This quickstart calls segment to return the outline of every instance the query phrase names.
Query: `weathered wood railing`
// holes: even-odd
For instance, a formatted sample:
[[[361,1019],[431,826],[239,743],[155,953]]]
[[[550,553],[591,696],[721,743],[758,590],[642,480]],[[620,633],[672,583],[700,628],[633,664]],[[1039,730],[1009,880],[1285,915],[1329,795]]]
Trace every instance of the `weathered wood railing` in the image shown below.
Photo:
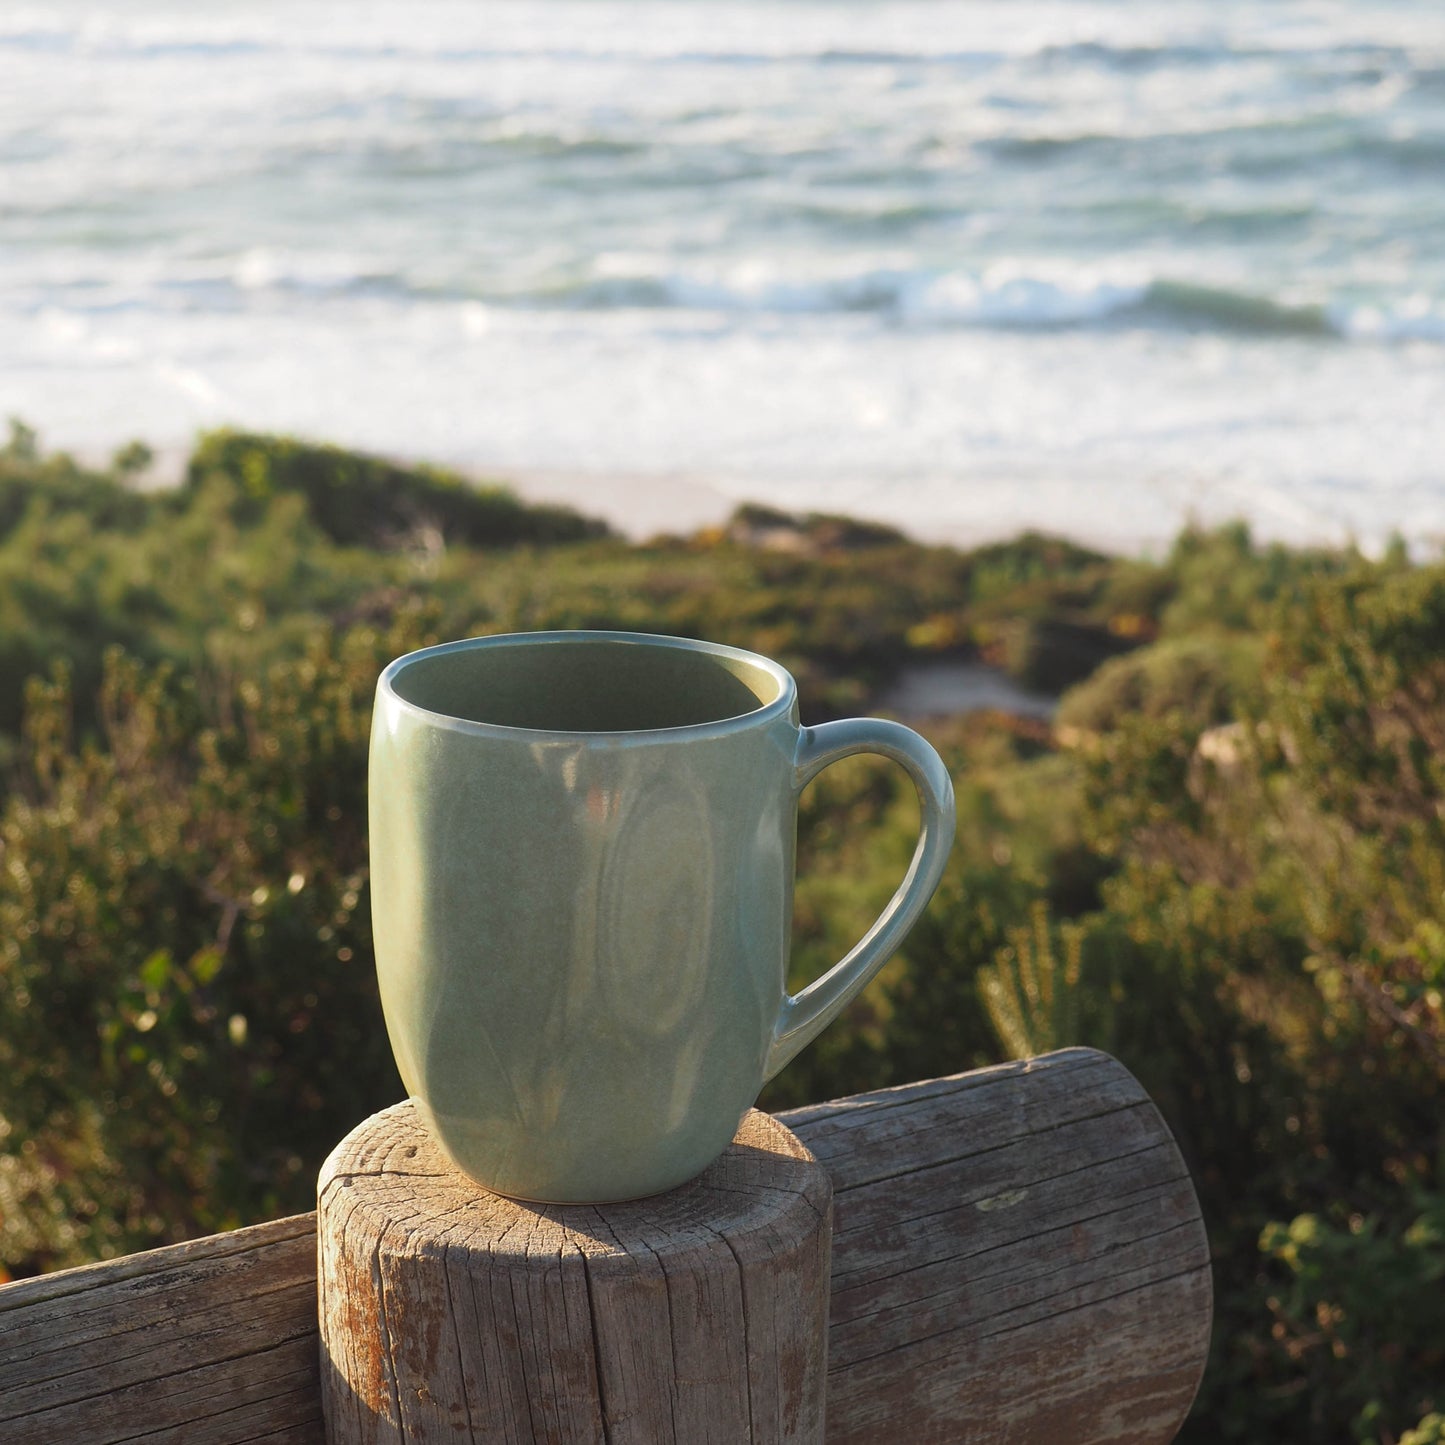
[[[1094,1051],[1072,1049],[1023,1062],[836,1101],[781,1115],[832,1176],[834,1207],[826,1401],[829,1442],[1010,1442],[1014,1445],[1161,1445],[1173,1438],[1193,1398],[1207,1354],[1212,1301],[1208,1253],[1194,1192],[1177,1149],[1152,1103],[1122,1065]],[[202,1445],[318,1445],[325,1439],[319,1369],[315,1216],[309,1214],[0,1287],[0,1440],[17,1445],[111,1445],[138,1441]]]

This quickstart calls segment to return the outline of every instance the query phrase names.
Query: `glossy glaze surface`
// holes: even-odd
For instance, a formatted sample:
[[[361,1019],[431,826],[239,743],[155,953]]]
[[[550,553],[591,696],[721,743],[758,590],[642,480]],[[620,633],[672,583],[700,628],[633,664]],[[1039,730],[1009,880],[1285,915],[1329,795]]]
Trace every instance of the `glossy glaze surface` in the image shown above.
[[[888,956],[935,886],[953,830],[948,776],[927,744],[896,724],[861,721],[800,730],[793,679],[766,659],[706,644],[626,634],[541,634],[471,640],[398,659],[379,681],[371,750],[372,907],[379,979],[387,1026],[404,1082],[447,1152],[470,1175],[497,1192],[535,1200],[597,1202],[656,1193],[694,1176],[725,1148],[765,1079],[822,1027]],[[880,750],[907,765],[924,797],[925,831],[914,866],[889,911],[849,959],[793,1001],[785,994],[797,797],[804,783],[837,755]]]

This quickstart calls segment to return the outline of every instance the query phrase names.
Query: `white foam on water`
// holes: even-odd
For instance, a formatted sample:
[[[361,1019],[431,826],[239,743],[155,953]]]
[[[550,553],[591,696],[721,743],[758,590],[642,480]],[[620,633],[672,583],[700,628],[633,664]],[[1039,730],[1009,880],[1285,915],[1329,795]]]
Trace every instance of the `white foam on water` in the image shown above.
[[[332,0],[52,2],[0,10],[0,413],[24,416],[50,444],[103,453],[135,435],[170,448],[219,423],[282,430],[558,484],[625,510],[626,478],[657,507],[671,485],[690,511],[743,498],[874,515],[925,535],[975,540],[1037,525],[1120,547],[1158,546],[1188,517],[1249,516],[1264,535],[1379,544],[1394,528],[1427,545],[1445,522],[1445,193],[1432,184],[1445,160],[1445,9],[1429,0],[1186,0],[1147,8],[1126,0],[692,0],[389,0],[359,8]]]
[[[70,318],[41,318],[22,367],[0,367],[0,393],[48,434],[100,450],[133,433],[172,445],[197,428],[231,421],[453,463],[492,474],[707,483],[722,497],[846,511],[893,521],[920,535],[971,541],[1040,526],[1111,546],[1159,548],[1190,515],[1209,522],[1249,515],[1264,536],[1379,544],[1396,528],[1423,544],[1445,535],[1439,459],[1445,452],[1445,352],[1429,346],[1409,357],[1287,340],[1261,347],[1160,333],[892,332],[870,318],[815,318],[809,326],[677,324],[670,332],[626,311],[584,319],[444,302],[423,306],[360,302],[345,329],[281,309],[267,315],[175,317],[164,327],[127,312],[77,330]]]

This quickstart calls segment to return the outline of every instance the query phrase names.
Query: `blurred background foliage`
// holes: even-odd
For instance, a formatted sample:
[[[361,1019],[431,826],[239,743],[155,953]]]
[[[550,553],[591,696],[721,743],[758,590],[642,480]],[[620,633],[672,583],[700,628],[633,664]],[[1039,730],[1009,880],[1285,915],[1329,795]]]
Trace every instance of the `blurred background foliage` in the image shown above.
[[[985,713],[924,724],[956,775],[960,840],[933,906],[878,984],[767,1090],[773,1109],[1079,1043],[1109,1049],[1138,1074],[1174,1128],[1200,1191],[1216,1260],[1216,1349],[1185,1439],[1425,1445],[1445,1435],[1445,567],[1392,547],[1382,558],[1258,545],[1242,525],[1184,533],[1162,561],[1118,560],[1038,534],[968,552],[919,545],[873,525],[744,507],[727,527],[633,546],[564,508],[528,508],[502,489],[290,440],[221,432],[201,438],[179,489],[145,489],[150,453],[135,443],[102,469],[47,453],[16,423],[0,467],[0,1266],[16,1277],[309,1208],[320,1159],[359,1118],[401,1096],[374,991],[367,898],[365,767],[372,688],[387,659],[439,639],[518,629],[615,627],[707,637],[769,653],[795,672],[810,721],[875,708],[904,667],[943,659],[989,661],[1062,700],[1054,725]],[[827,771],[802,799],[793,982],[822,972],[861,934],[903,875],[916,833],[917,802],[895,771],[857,758]]]

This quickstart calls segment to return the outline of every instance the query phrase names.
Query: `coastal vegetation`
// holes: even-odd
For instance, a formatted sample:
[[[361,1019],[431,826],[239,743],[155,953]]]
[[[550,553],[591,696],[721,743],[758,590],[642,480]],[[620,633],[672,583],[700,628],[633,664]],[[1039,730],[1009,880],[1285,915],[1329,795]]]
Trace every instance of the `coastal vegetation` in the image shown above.
[[[0,454],[0,1266],[16,1277],[309,1208],[319,1162],[355,1121],[401,1095],[376,1001],[367,911],[365,752],[374,679],[392,656],[443,639],[524,628],[609,627],[708,637],[773,655],[797,676],[808,721],[878,708],[905,667],[980,659],[1061,700],[1054,724],[983,713],[922,723],[956,776],[960,840],[933,906],[879,982],[768,1089],[773,1109],[1079,1043],[1109,1049],[1137,1074],[1165,1114],[1193,1171],[1211,1233],[1217,1292],[1215,1353],[1185,1439],[1424,1445],[1445,1437],[1445,567],[1410,555],[1260,545],[1243,525],[1183,532],[1160,560],[1118,559],[1038,533],[967,552],[923,545],[868,523],[744,507],[726,527],[634,545],[566,509],[527,507],[501,488],[289,440],[218,431],[199,440],[179,489],[139,487],[150,454],[137,443],[104,468],[82,467],[16,424]],[[853,759],[824,773],[801,804],[794,983],[832,964],[869,924],[906,869],[918,813],[906,782],[883,764]]]

